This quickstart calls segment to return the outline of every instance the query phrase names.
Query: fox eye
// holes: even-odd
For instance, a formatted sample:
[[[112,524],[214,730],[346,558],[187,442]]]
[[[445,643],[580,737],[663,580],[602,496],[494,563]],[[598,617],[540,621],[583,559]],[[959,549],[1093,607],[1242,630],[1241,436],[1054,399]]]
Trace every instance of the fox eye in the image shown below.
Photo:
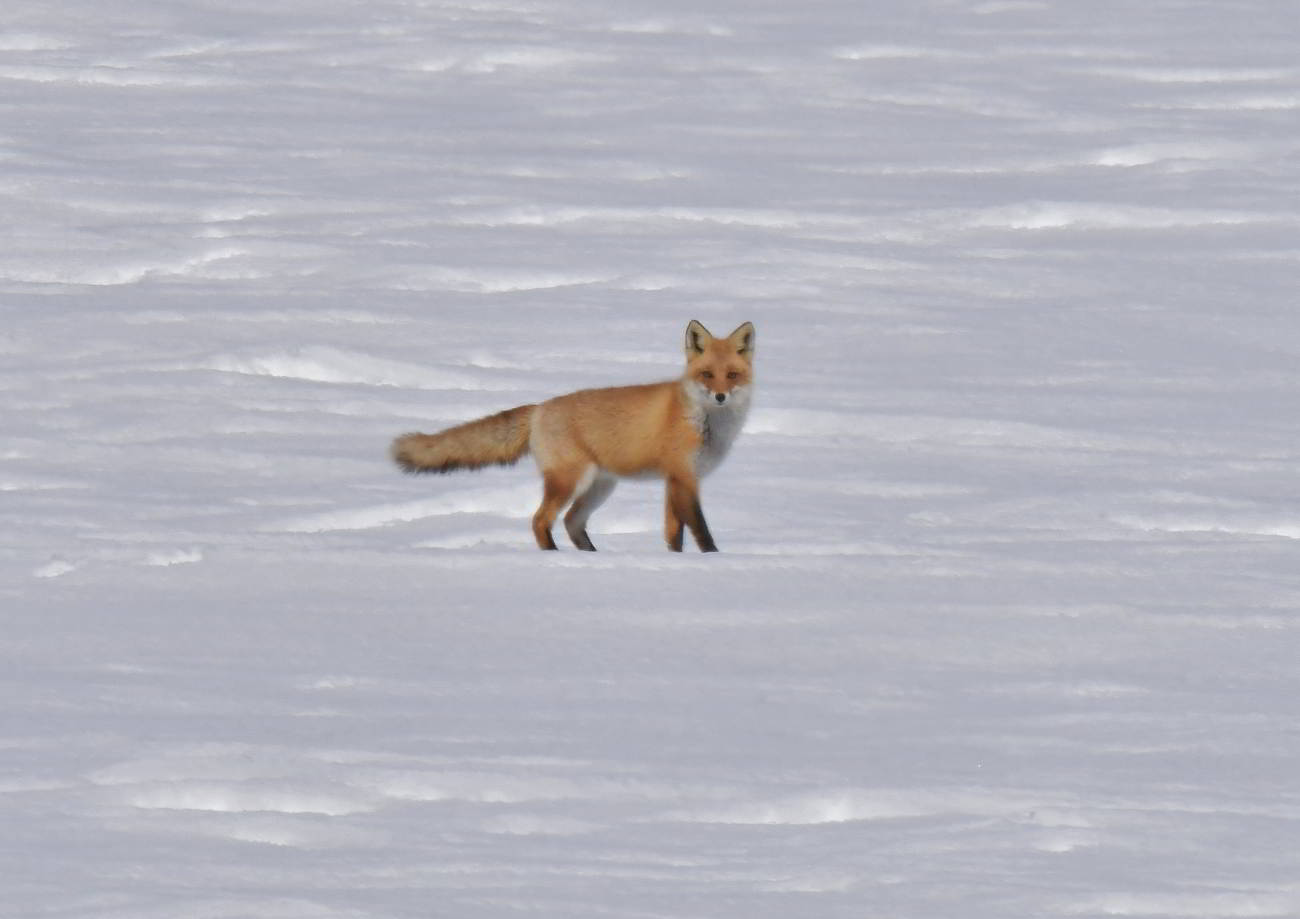
[[[701,377],[704,379],[713,379],[714,375],[712,371],[706,370],[701,372]]]
[[[726,376],[728,380],[734,380],[738,379],[739,375],[738,371],[729,371]]]

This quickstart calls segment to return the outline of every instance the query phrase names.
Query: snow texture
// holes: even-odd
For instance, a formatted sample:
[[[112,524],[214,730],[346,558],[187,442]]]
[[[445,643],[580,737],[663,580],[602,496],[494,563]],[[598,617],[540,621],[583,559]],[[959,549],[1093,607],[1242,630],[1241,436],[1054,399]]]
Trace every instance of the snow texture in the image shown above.
[[[1300,915],[1300,443],[1299,439],[1300,39],[1291,5],[1275,0],[872,0],[665,0],[186,0],[7,0],[0,24],[0,508],[0,681],[0,917],[7,919],[509,919],[1292,917]],[[527,526],[541,489],[529,465],[447,477],[401,477],[386,459],[387,442],[571,390],[676,376],[689,318],[723,334],[746,319],[758,326],[756,403],[745,433],[703,493],[719,556],[663,549],[660,487],[630,482],[591,521],[598,554],[537,552]]]

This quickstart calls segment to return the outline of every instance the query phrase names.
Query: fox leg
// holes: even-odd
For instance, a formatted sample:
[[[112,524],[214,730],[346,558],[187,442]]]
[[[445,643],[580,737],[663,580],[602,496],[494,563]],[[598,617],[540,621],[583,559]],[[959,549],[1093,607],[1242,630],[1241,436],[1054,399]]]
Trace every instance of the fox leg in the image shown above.
[[[667,499],[669,512],[677,517],[678,523],[676,551],[680,551],[681,537],[680,527],[684,524],[691,532],[697,544],[702,552],[714,552],[718,551],[706,523],[699,500],[697,482],[693,474],[678,473],[669,475],[667,479]],[[674,549],[673,541],[670,537],[669,544],[670,549]]]
[[[570,500],[579,483],[582,471],[566,469],[556,470],[543,470],[544,493],[542,501],[533,518],[532,527],[539,548],[554,551],[557,547],[551,534],[551,529],[558,514]]]
[[[670,551],[681,552],[683,548],[683,539],[684,525],[673,509],[671,498],[666,493],[665,500],[665,538]]]
[[[611,475],[596,471],[585,491],[579,487],[577,497],[564,518],[565,528],[575,546],[580,550],[589,551],[597,550],[586,532],[586,524],[591,514],[607,499],[614,489],[617,480]]]

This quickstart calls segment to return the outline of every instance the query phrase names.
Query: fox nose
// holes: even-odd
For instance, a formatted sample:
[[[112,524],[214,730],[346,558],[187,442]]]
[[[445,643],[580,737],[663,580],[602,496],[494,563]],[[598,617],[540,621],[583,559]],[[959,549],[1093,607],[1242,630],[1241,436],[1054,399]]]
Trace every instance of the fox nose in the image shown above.
[[[718,404],[721,404],[725,403],[727,396],[725,393],[716,393],[715,398]]]

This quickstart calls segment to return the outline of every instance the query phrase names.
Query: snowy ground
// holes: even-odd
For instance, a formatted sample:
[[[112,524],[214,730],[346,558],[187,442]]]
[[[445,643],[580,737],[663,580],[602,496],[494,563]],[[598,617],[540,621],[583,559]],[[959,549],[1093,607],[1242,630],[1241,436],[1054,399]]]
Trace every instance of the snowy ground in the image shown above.
[[[566,919],[1008,919],[1012,917],[1280,917],[1300,915],[1300,484],[1297,258],[1300,254],[1300,36],[1286,2],[914,0],[666,3],[523,0],[7,1],[0,25],[0,508],[0,682],[0,915],[7,919],[345,919],[559,917]],[[659,488],[626,484],[592,522],[598,555],[536,552],[527,525],[540,489],[529,466],[439,479],[401,477],[385,459],[388,440],[578,388],[673,377],[689,318],[721,331],[756,322],[760,387],[750,425],[703,500],[722,555],[670,555],[661,547]]]

